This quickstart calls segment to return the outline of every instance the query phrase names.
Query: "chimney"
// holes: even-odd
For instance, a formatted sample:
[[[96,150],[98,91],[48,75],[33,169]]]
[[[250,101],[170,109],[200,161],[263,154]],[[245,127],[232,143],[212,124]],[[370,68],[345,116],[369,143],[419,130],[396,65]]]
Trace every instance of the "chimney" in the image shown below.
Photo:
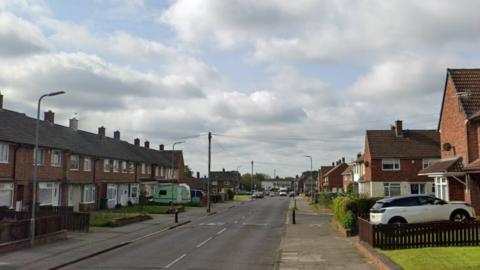
[[[335,162],[332,162],[332,166],[335,166]]]
[[[75,130],[79,129],[78,128],[78,121],[75,117],[69,120],[69,127]]]
[[[140,139],[139,138],[135,138],[134,141],[134,145],[136,146],[140,146]]]
[[[120,131],[117,130],[113,133],[114,139],[119,140],[120,140]]]
[[[345,163],[345,157],[342,157],[342,163]]]
[[[53,112],[50,110],[46,112],[44,112],[44,120],[50,122],[48,123],[54,124],[54,112]]]
[[[225,168],[222,168],[222,172],[225,172]]]
[[[395,132],[397,137],[401,137],[403,134],[403,125],[402,120],[397,120],[395,123]]]
[[[360,158],[362,154],[360,153],[358,153],[357,156],[357,158]]]
[[[159,145],[159,150],[162,151],[164,151],[164,145],[162,144]]]
[[[196,173],[197,179],[200,179],[200,172],[198,172]]]
[[[0,92],[0,110],[4,109],[3,108],[3,96]]]
[[[149,149],[150,144],[149,141],[145,141],[144,143],[144,147],[148,149]]]
[[[98,134],[102,136],[105,136],[105,131],[106,133],[105,127],[102,126],[98,128]]]

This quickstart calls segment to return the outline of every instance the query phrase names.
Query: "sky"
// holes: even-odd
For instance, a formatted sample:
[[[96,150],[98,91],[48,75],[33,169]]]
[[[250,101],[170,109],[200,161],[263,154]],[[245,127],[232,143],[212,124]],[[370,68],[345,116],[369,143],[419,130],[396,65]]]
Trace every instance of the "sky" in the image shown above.
[[[207,174],[208,132],[212,132],[212,170],[239,170],[243,173],[250,172],[250,161],[254,160],[254,171],[272,176],[294,176],[310,168],[310,160],[304,156],[311,155],[314,169],[344,157],[348,161],[364,150],[365,130],[370,129],[389,129],[395,120],[403,120],[405,129],[436,129],[447,68],[465,68],[478,67],[480,38],[480,1],[470,0],[449,1],[439,0],[359,0],[355,1],[207,0],[152,1],[144,0],[83,0],[61,1],[0,0],[0,91],[4,96],[4,107],[35,117],[37,97],[47,92],[62,90],[67,94],[43,100],[42,110],[54,110],[56,123],[66,125],[71,117],[79,119],[79,129],[96,132],[99,126],[104,126],[111,137],[116,129],[121,132],[121,138],[133,143],[134,138],[147,139],[154,148],[163,143],[170,150],[174,142],[185,141],[175,147],[184,151],[185,163],[203,175]]]

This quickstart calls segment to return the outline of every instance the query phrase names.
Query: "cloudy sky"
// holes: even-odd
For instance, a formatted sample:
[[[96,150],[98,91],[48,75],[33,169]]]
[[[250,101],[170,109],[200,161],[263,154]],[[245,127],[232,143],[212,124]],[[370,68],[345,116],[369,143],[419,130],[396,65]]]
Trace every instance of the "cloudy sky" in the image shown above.
[[[186,142],[178,147],[184,150],[185,161],[196,171],[207,172],[207,131],[213,131],[212,170],[240,168],[243,173],[250,170],[249,160],[255,160],[255,171],[273,175],[274,170],[281,176],[293,176],[310,167],[309,160],[303,155],[312,155],[315,168],[345,156],[348,161],[363,148],[365,129],[387,129],[396,119],[403,119],[405,128],[436,128],[446,70],[450,67],[478,67],[480,62],[478,50],[480,43],[480,1],[402,0],[315,1],[311,0],[284,1],[280,0],[184,0],[174,1],[122,0],[60,1],[0,0],[0,90],[5,97],[4,107],[34,116],[37,98],[43,93],[62,89],[68,94],[45,100],[43,109],[56,111],[56,123],[67,125],[69,118],[76,116],[80,121],[80,128],[94,132],[103,125],[111,136],[118,128],[124,139],[132,142],[135,137],[150,141],[155,148],[162,143],[169,149],[173,142],[187,137]]]

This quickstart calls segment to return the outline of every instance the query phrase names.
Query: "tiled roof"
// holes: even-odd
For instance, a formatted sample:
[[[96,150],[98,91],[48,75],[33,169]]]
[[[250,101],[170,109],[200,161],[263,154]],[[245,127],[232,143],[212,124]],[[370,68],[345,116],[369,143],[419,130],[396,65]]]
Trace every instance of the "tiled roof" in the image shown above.
[[[340,173],[344,171],[348,166],[348,164],[344,163],[340,163],[342,164],[337,165],[324,174],[323,177],[327,177],[331,174],[338,172],[340,172]]]
[[[479,171],[480,169],[480,159],[476,159],[476,160],[472,162],[465,166],[465,171]]]
[[[419,175],[432,174],[438,173],[455,172],[462,172],[463,170],[462,158],[460,157],[455,157],[457,158],[443,159],[436,162],[424,169],[419,172]]]
[[[462,107],[467,117],[470,118],[480,111],[480,69],[448,69],[448,73],[453,82]]]
[[[435,130],[404,130],[402,136],[396,136],[395,131],[393,130],[367,130],[366,135],[369,147],[371,158],[431,158],[440,157],[440,138],[439,133]]]
[[[171,167],[171,151],[159,151],[134,145],[124,141],[80,130],[75,130],[71,128],[56,124],[52,124],[41,120],[39,123],[39,147],[68,150],[76,154],[102,158],[114,159],[149,163],[167,167]],[[35,131],[36,119],[29,117],[24,114],[4,109],[0,111],[0,141],[29,145],[33,146],[35,142]],[[183,157],[182,151],[175,151],[175,166],[176,168]]]
[[[210,174],[211,180],[214,181],[222,180],[225,181],[239,181],[240,179],[240,173],[237,171],[211,171]]]
[[[347,175],[352,173],[353,172],[353,168],[350,164],[341,174],[343,175]]]

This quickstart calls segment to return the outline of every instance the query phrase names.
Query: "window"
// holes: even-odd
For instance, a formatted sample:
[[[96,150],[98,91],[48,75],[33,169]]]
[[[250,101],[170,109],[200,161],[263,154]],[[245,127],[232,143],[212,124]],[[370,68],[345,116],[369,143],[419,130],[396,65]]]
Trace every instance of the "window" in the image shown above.
[[[84,160],[84,165],[83,170],[88,172],[91,171],[91,158],[85,157]]]
[[[157,176],[158,178],[159,174],[159,168],[157,165],[155,168],[155,176]]]
[[[146,174],[146,167],[145,163],[142,163],[141,168],[141,172],[142,174]]]
[[[134,162],[129,162],[129,169],[128,169],[131,174],[133,174],[135,170],[134,167]]]
[[[104,172],[110,172],[110,160],[108,159],[104,159]]]
[[[50,205],[57,206],[58,204],[58,188],[57,184],[53,183],[40,183],[39,185],[38,196],[38,200],[41,206],[42,205]]]
[[[79,156],[77,155],[71,155],[70,158],[70,170],[79,170]]]
[[[121,166],[122,164],[122,173],[127,173],[127,162],[126,161],[122,161]]]
[[[450,200],[449,199],[449,195],[448,182],[447,178],[443,177],[435,177],[435,196],[446,201]]]
[[[432,197],[426,196],[421,196],[423,197],[418,197],[418,199],[421,205],[433,205],[435,201],[436,200]]]
[[[160,176],[163,177],[165,176],[165,169],[166,168],[162,167],[160,169]]]
[[[438,159],[423,159],[423,167],[424,169],[428,167],[434,163],[440,160]]]
[[[113,172],[119,172],[119,162],[118,160],[114,160],[113,163]]]
[[[34,150],[33,157],[34,162],[35,160],[36,158],[36,162],[35,161],[34,164],[36,163],[37,167],[38,166],[40,166],[44,165],[45,157],[44,158],[45,153],[44,149],[37,149],[37,154],[35,157],[35,152]]]
[[[414,184],[410,184],[410,188],[411,194],[425,194],[425,184],[415,183]]]
[[[5,143],[0,143],[0,163],[8,163],[9,145]]]
[[[387,171],[396,171],[400,170],[400,160],[398,159],[382,159],[382,170]]]
[[[138,194],[138,188],[139,188],[138,184],[133,184],[131,185],[130,196],[132,198],[137,198]]]
[[[403,207],[414,206],[418,206],[419,204],[419,203],[416,197],[406,197],[408,198],[399,199],[394,201],[390,203],[390,207],[396,206]]]
[[[107,187],[107,199],[110,200],[116,200],[117,198],[117,187],[116,185],[108,184]]]
[[[0,206],[5,206],[10,208],[13,207],[13,184],[11,183],[7,183],[3,184],[0,184]]]
[[[151,166],[149,165],[147,165],[147,174],[150,175],[151,175]]]
[[[401,195],[401,192],[400,183],[384,183],[384,194],[386,197],[397,196]]]
[[[53,150],[52,152],[51,159],[51,166],[54,167],[60,167],[61,165],[61,151],[57,150]]]
[[[88,185],[84,185],[83,192],[83,202],[86,203],[91,203],[95,202],[95,197],[96,189],[95,185],[90,184]]]
[[[167,191],[165,190],[160,190],[159,193],[159,195],[166,195],[167,193]]]

